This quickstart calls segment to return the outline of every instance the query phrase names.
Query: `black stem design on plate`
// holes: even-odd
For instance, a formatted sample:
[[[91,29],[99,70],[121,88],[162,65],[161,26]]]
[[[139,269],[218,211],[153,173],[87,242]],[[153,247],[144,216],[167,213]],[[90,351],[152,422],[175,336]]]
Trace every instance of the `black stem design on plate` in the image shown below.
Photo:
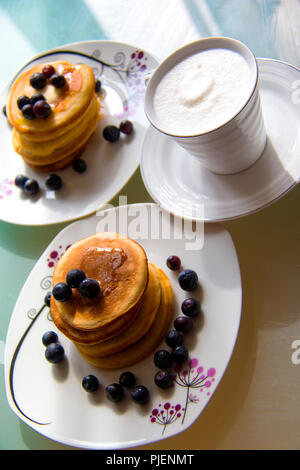
[[[44,305],[43,305],[32,320],[22,336],[16,348],[11,362],[9,374],[9,383],[11,395],[14,403],[19,412],[27,419],[36,424],[41,425],[47,425],[51,424],[50,422],[46,423],[42,423],[34,420],[26,415],[21,409],[16,400],[14,392],[13,380],[14,368],[17,357],[25,338],[33,325],[46,306]]]
[[[111,64],[99,59],[94,56],[77,51],[67,50],[55,50],[57,51],[47,52],[36,57],[25,64],[16,74],[11,81],[11,85],[15,81],[19,74],[29,65],[39,59],[53,55],[62,54],[69,54],[78,55],[95,61],[103,67],[108,67],[114,70],[118,75],[122,82],[126,85],[126,80],[123,79],[121,72],[128,74],[127,68],[120,68],[120,65],[124,65],[124,61],[115,64]],[[119,57],[117,54],[117,58]]]

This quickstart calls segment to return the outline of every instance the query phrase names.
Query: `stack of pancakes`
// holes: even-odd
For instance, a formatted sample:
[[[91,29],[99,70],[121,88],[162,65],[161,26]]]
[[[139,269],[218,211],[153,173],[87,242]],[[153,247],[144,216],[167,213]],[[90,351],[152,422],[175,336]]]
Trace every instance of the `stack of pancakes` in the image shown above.
[[[52,65],[57,73],[65,77],[66,85],[61,88],[56,88],[47,80],[46,86],[40,90],[34,89],[30,83],[30,77],[35,73],[41,73],[45,64],[39,64],[22,73],[13,84],[10,93],[7,106],[7,117],[13,127],[12,140],[15,151],[20,154],[26,164],[36,170],[45,171],[51,171],[60,169],[70,164],[73,160],[81,155],[96,128],[98,122],[101,117],[100,111],[102,98],[95,93],[95,77],[93,71],[89,66],[82,64],[74,65],[66,61],[50,62],[46,65]],[[18,106],[17,101],[20,96],[26,96],[30,98],[37,92],[41,93],[51,107],[51,115],[44,119],[34,119],[30,120],[25,118]]]
[[[92,235],[73,244],[64,254],[55,267],[53,277],[53,286],[60,282],[65,282],[67,274],[71,269],[81,269],[88,278],[96,279],[100,283],[101,295],[93,300],[83,296],[78,289],[72,289],[72,298],[65,302],[60,302],[51,297],[51,314],[55,324],[75,345],[80,354],[91,364],[106,369],[127,367],[140,361],[150,354],[164,338],[169,328],[173,313],[173,293],[170,281],[162,270],[148,261],[145,251],[137,242],[115,233],[106,232]]]

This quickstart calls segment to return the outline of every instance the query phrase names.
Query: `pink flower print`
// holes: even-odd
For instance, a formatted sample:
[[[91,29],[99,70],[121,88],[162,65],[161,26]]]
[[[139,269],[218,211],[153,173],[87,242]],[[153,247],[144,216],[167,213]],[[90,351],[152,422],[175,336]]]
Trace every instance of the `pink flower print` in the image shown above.
[[[168,402],[166,402],[163,407],[163,409],[159,411],[157,408],[154,408],[151,413],[150,418],[151,423],[155,423],[163,426],[162,434],[164,434],[166,427],[167,426],[171,424],[181,417],[181,411],[185,411],[184,410],[180,404],[172,405]]]
[[[14,181],[7,177],[8,178],[4,178],[0,183],[0,199],[2,199],[7,196],[9,196],[13,194]]]

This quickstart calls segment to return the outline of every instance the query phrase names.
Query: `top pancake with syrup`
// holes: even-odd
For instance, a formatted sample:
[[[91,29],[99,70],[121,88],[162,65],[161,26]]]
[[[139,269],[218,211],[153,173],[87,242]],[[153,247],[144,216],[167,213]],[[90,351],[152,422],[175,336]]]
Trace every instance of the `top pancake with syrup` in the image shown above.
[[[72,289],[72,298],[65,302],[59,302],[52,297],[50,310],[54,312],[53,321],[59,316],[63,323],[74,329],[90,332],[100,329],[109,329],[110,325],[127,316],[131,318],[131,314],[143,297],[148,281],[148,261],[144,250],[137,242],[115,233],[106,232],[92,235],[74,243],[64,254],[56,265],[53,275],[53,286],[60,282],[66,282],[67,273],[72,269],[82,269],[88,278],[96,279],[100,283],[101,295],[95,299],[89,299],[83,296],[78,289]]]
[[[88,107],[94,95],[95,87],[95,79],[93,71],[89,66],[82,64],[74,65],[66,61],[58,61],[47,64],[53,66],[58,73],[64,75],[67,84],[62,88],[56,88],[48,80],[45,87],[38,91],[43,94],[52,109],[51,115],[46,119],[39,119],[29,120],[24,117],[20,109],[18,108],[17,101],[20,96],[28,96],[29,98],[37,92],[30,84],[30,79],[33,74],[39,72],[41,74],[44,64],[38,64],[27,70],[21,73],[12,86],[8,100],[7,111],[7,115],[9,120],[12,125],[18,132],[26,134],[30,139],[45,140],[49,140],[51,135],[56,136],[67,131],[67,129],[74,126]]]

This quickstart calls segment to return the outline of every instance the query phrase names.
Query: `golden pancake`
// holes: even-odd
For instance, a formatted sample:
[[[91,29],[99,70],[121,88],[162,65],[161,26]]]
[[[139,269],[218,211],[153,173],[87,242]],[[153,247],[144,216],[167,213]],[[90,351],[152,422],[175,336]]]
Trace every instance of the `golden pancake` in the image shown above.
[[[34,165],[48,165],[66,158],[80,148],[91,136],[95,131],[99,118],[99,112],[100,106],[96,96],[91,101],[90,105],[87,110],[84,117],[77,125],[67,132],[57,138],[45,141],[38,142],[27,139],[14,128],[12,135],[13,146],[16,152],[20,154],[24,158],[25,162]]]
[[[66,302],[59,302],[52,298],[51,303],[54,323],[59,317],[63,324],[70,326],[71,332],[80,330],[84,333],[94,331],[99,339],[104,340],[112,333],[111,328],[116,333],[115,323],[132,316],[132,310],[136,313],[136,307],[143,297],[148,281],[148,263],[146,254],[142,247],[134,241],[114,233],[107,232],[93,235],[85,238],[73,244],[64,254],[56,265],[53,275],[53,286],[60,282],[65,282],[67,274],[71,269],[82,269],[88,278],[96,279],[100,283],[102,295],[95,299],[89,299],[83,296],[78,289],[74,289],[71,299]]]
[[[85,345],[75,344],[78,350],[90,356],[97,357],[101,357],[113,354],[120,351],[124,350],[132,344],[136,342],[150,330],[160,306],[161,300],[161,287],[157,269],[152,263],[148,263],[149,273],[149,282],[139,310],[137,315],[133,322],[123,331],[118,335],[107,341],[92,345]]]
[[[154,322],[148,333],[137,342],[128,348],[117,353],[106,357],[93,357],[81,352],[80,353],[85,360],[94,366],[106,369],[119,369],[134,365],[144,359],[149,355],[157,348],[168,332],[173,316],[173,290],[169,279],[163,271],[158,267],[158,272],[161,284],[162,292],[162,301]]]
[[[65,61],[56,61],[48,64],[53,66],[58,73],[64,75],[67,83],[63,88],[56,88],[48,82],[46,86],[40,91],[44,96],[52,108],[52,114],[46,119],[39,119],[29,120],[24,117],[17,104],[18,97],[22,96],[26,96],[30,97],[38,91],[30,85],[30,77],[35,73],[41,73],[45,64],[38,64],[22,73],[16,80],[11,89],[8,101],[7,110],[7,115],[10,122],[19,132],[33,136],[42,137],[49,141],[51,133],[55,138],[55,133],[59,130],[76,121],[88,107],[95,92],[95,78],[92,69],[88,66],[83,64],[75,65]]]
[[[57,308],[52,299],[51,300],[51,314],[53,321],[58,329],[67,337],[76,344],[90,344],[88,345],[98,344],[102,341],[106,341],[112,338],[129,327],[131,323],[135,320],[139,310],[141,301],[125,315],[121,316],[113,321],[109,325],[105,325],[105,328],[101,328],[97,330],[87,331],[79,330],[70,326],[63,321]]]
[[[52,171],[60,169],[72,163],[75,158],[81,155],[96,129],[98,122],[103,116],[100,112],[101,106],[101,97],[95,93],[95,79],[93,71],[89,66],[82,64],[74,65],[65,61],[57,61],[46,64],[53,66],[56,73],[65,76],[65,85],[61,88],[55,88],[47,78],[45,87],[38,91],[31,86],[30,79],[34,73],[41,73],[45,64],[39,64],[23,72],[16,80],[12,86],[7,105],[7,117],[13,127],[12,140],[14,150],[20,154],[26,164],[38,171]],[[18,97],[25,96],[30,98],[37,93],[42,94],[51,108],[50,116],[43,118],[26,119],[18,106]]]

